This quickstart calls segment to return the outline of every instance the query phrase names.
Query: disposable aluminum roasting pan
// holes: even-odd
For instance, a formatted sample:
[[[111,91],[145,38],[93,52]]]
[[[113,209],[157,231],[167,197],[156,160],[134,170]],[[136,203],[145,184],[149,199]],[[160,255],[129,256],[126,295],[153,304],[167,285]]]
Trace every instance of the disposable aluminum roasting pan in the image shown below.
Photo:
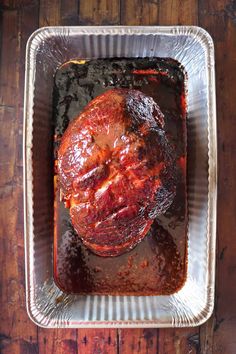
[[[217,180],[217,155],[214,52],[213,40],[206,31],[195,26],[183,27],[50,27],[42,28],[33,33],[28,41],[26,55],[25,97],[24,112],[24,187],[25,233],[26,299],[28,314],[34,322],[43,327],[63,327],[67,328],[84,327],[171,327],[197,326],[207,320],[212,313],[214,300],[216,218]],[[53,136],[52,119],[52,105],[53,77],[57,68],[66,61],[76,58],[111,58],[114,57],[168,57],[176,59],[185,67],[188,76],[187,90],[188,176],[188,253],[187,279],[183,288],[173,295],[163,296],[129,296],[71,295],[65,294],[54,284],[53,273],[53,172],[51,160]]]

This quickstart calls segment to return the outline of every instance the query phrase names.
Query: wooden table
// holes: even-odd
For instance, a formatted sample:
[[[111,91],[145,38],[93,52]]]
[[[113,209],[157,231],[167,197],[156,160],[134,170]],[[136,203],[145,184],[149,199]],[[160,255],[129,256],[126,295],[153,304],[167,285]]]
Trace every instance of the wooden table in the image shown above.
[[[6,354],[44,353],[48,354],[65,353],[158,353],[163,354],[174,353],[235,354],[236,350],[236,210],[236,113],[236,2],[228,0],[117,0],[18,0],[0,0],[0,33],[1,37],[0,82],[0,210],[0,265],[1,280],[0,303],[0,352]],[[207,323],[197,328],[175,329],[107,329],[55,330],[39,328],[29,320],[25,307],[23,220],[22,153],[24,70],[25,50],[26,42],[30,34],[39,27],[51,25],[174,25],[181,24],[202,26],[209,31],[215,41],[216,60],[219,172],[217,240],[216,300],[214,314]]]

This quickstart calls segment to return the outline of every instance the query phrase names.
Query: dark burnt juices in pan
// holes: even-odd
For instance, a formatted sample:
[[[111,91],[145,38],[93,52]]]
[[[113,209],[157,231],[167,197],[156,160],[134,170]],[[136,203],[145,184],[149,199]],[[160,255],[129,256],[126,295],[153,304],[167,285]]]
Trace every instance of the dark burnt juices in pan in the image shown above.
[[[150,96],[156,101],[165,116],[165,129],[171,142],[175,146],[178,166],[177,177],[177,191],[175,199],[167,212],[156,219],[146,237],[132,250],[120,256],[114,257],[101,257],[94,254],[85,247],[71,225],[69,211],[60,200],[55,168],[55,197],[54,260],[54,278],[58,286],[66,293],[93,294],[144,295],[165,295],[174,293],[182,287],[186,279],[187,257],[187,230],[186,181],[186,116],[185,93],[185,77],[184,72],[177,61],[171,59],[155,58],[135,59],[101,59],[86,61],[71,61],[61,66],[56,72],[53,99],[54,118],[55,130],[54,149],[55,167],[57,159],[57,148],[60,143],[60,139],[69,124],[93,98],[111,88],[120,87],[137,89]]]

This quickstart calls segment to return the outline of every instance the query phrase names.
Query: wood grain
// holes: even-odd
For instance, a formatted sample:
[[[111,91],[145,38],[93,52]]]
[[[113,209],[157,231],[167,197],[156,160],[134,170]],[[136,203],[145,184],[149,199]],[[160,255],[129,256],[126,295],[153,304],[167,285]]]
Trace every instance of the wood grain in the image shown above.
[[[80,1],[79,12],[79,25],[114,25],[119,24],[120,16],[120,4],[119,0],[92,0],[88,1]]]
[[[56,0],[49,0],[51,1],[45,0],[40,0],[40,8],[39,23],[39,27],[50,26],[56,26],[60,25],[60,1]]]
[[[64,353],[76,354],[78,353],[77,330],[51,329],[45,329],[39,328],[38,339],[38,346],[40,354],[66,354]]]
[[[198,21],[198,0],[160,0],[159,5],[159,24],[162,25],[197,25]]]
[[[158,329],[125,329],[118,331],[119,335],[119,352],[122,354],[132,354],[141,353],[152,354],[159,353],[158,348]]]
[[[161,329],[159,332],[159,349],[158,354],[167,354],[178,353],[195,354],[199,353],[200,346],[199,335],[199,328],[184,328],[182,329]]]
[[[157,25],[158,23],[159,8],[158,4],[158,0],[148,1],[150,0],[130,0],[132,1],[121,0],[121,24],[126,25]]]
[[[236,220],[234,211],[236,207],[236,162],[235,158],[236,144],[235,136],[236,132],[235,116],[236,108],[236,72],[235,68],[236,58],[236,6],[235,1],[218,1],[210,0],[206,2],[202,0],[200,2],[200,10],[199,23],[210,32],[215,42],[216,64],[217,111],[218,133],[218,160],[219,164],[218,177],[219,181],[218,196],[218,211],[217,236],[218,244],[217,261],[216,284],[216,297],[215,310],[213,320],[201,327],[201,335],[204,354],[209,352],[215,354],[232,353],[236,353],[236,256],[236,245],[235,238]]]
[[[88,354],[93,353],[112,354],[116,354],[118,345],[117,340],[117,329],[80,329],[78,333],[78,345],[79,353]]]
[[[70,26],[79,24],[79,4],[78,0],[61,0],[60,3],[60,25],[66,26],[68,25]]]

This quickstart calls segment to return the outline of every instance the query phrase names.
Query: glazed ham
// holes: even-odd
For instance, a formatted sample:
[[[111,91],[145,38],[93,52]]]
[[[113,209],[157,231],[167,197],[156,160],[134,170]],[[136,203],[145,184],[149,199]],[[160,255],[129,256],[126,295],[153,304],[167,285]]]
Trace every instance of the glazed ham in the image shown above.
[[[175,161],[174,152],[166,137],[164,130],[164,117],[158,106],[152,98],[136,90],[122,89],[112,89],[97,97],[88,104],[83,111],[69,126],[63,136],[58,152],[58,167],[59,183],[65,204],[70,210],[71,220],[74,228],[87,247],[100,256],[116,256],[131,249],[144,238],[151,226],[155,217],[166,211],[171,204],[175,195]]]

